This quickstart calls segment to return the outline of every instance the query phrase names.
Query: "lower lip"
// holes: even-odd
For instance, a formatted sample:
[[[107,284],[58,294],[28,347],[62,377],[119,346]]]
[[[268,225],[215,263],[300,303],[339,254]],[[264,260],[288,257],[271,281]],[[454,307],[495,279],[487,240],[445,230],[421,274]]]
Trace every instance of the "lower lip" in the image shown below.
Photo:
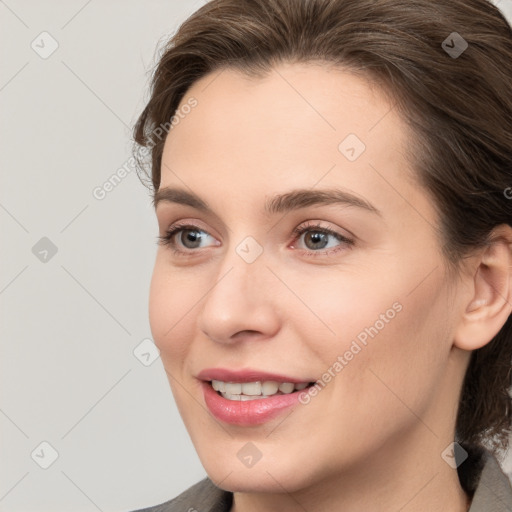
[[[237,401],[226,399],[218,394],[212,387],[210,383],[202,381],[202,386],[206,405],[215,418],[230,424],[242,426],[249,426],[262,424],[274,418],[292,406],[299,403],[299,395],[301,391],[297,391],[288,394],[276,395],[266,398],[241,401]]]

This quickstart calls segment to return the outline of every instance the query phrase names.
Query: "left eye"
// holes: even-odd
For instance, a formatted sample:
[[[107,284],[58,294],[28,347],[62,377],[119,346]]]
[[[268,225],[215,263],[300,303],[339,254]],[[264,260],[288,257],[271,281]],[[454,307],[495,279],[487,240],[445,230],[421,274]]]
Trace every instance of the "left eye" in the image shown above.
[[[303,241],[306,246],[306,248],[312,250],[329,248],[335,246],[337,242],[331,234],[326,233],[318,231],[310,231],[303,234]],[[333,239],[331,244],[329,246],[329,238]]]
[[[298,241],[302,240],[305,247],[299,247],[299,248],[321,253],[329,249],[337,247],[342,243],[351,245],[353,242],[349,239],[338,233],[329,229],[318,226],[308,227],[297,228],[294,232]]]

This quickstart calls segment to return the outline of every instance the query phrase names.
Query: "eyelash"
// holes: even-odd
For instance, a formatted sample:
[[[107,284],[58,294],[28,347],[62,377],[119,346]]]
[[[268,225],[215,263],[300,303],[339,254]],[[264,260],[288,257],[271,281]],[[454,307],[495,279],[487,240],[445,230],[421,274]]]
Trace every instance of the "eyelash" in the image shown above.
[[[190,250],[184,251],[176,248],[177,244],[173,240],[174,236],[181,231],[186,230],[197,231],[207,233],[206,231],[196,226],[189,224],[182,224],[178,223],[169,229],[165,235],[158,236],[158,245],[169,246],[175,255],[180,256],[188,256],[196,250]],[[354,241],[330,229],[323,227],[318,223],[307,223],[309,224],[297,227],[293,231],[294,239],[293,244],[305,233],[310,232],[320,233],[330,235],[349,246],[354,246]],[[325,250],[313,251],[301,249],[305,255],[313,257],[335,253],[344,248],[341,245],[336,247]]]

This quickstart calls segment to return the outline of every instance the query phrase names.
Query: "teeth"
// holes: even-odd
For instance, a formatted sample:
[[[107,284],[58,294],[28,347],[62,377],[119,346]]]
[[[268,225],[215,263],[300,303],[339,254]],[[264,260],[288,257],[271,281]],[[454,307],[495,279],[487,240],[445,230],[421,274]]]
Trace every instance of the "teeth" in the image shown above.
[[[225,383],[221,381],[216,380],[212,380],[212,386],[215,391],[218,391],[225,392]]]
[[[280,391],[285,394],[286,394],[290,393],[294,391],[295,385],[292,383],[281,383],[279,386],[279,391]]]
[[[237,395],[241,394],[242,390],[242,384],[240,383],[234,383],[228,382],[230,383],[225,383],[225,393],[233,395]]]
[[[261,395],[262,388],[262,384],[258,381],[259,382],[255,382],[243,383],[241,386],[241,392],[245,395]]]
[[[262,394],[268,396],[273,395],[277,393],[279,389],[279,383],[274,381],[264,381],[262,385]]]
[[[295,383],[285,382],[281,383],[274,381],[266,381],[246,382],[242,383],[226,382],[212,379],[211,384],[214,390],[220,392],[224,398],[237,401],[244,401],[272,396],[278,394],[288,394],[296,391],[305,389],[309,383]]]
[[[227,399],[237,401],[245,401],[252,400],[256,398],[257,398],[256,396],[252,396],[241,394],[234,394],[222,393],[222,396]],[[258,395],[258,399],[260,396]]]

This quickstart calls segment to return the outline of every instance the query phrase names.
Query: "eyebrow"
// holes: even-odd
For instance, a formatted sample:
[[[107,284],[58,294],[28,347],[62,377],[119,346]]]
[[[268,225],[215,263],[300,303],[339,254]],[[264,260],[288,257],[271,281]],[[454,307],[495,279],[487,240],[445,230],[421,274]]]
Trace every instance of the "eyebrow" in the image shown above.
[[[277,195],[267,200],[265,204],[265,212],[270,215],[275,214],[282,213],[312,206],[327,205],[340,205],[360,208],[375,214],[382,216],[382,213],[373,205],[365,199],[343,190],[334,188],[320,190],[306,189],[296,189],[281,195]],[[164,187],[158,190],[154,195],[153,200],[153,204],[156,210],[157,205],[162,202],[167,202],[190,206],[205,213],[214,214],[208,203],[193,193],[179,188]]]

